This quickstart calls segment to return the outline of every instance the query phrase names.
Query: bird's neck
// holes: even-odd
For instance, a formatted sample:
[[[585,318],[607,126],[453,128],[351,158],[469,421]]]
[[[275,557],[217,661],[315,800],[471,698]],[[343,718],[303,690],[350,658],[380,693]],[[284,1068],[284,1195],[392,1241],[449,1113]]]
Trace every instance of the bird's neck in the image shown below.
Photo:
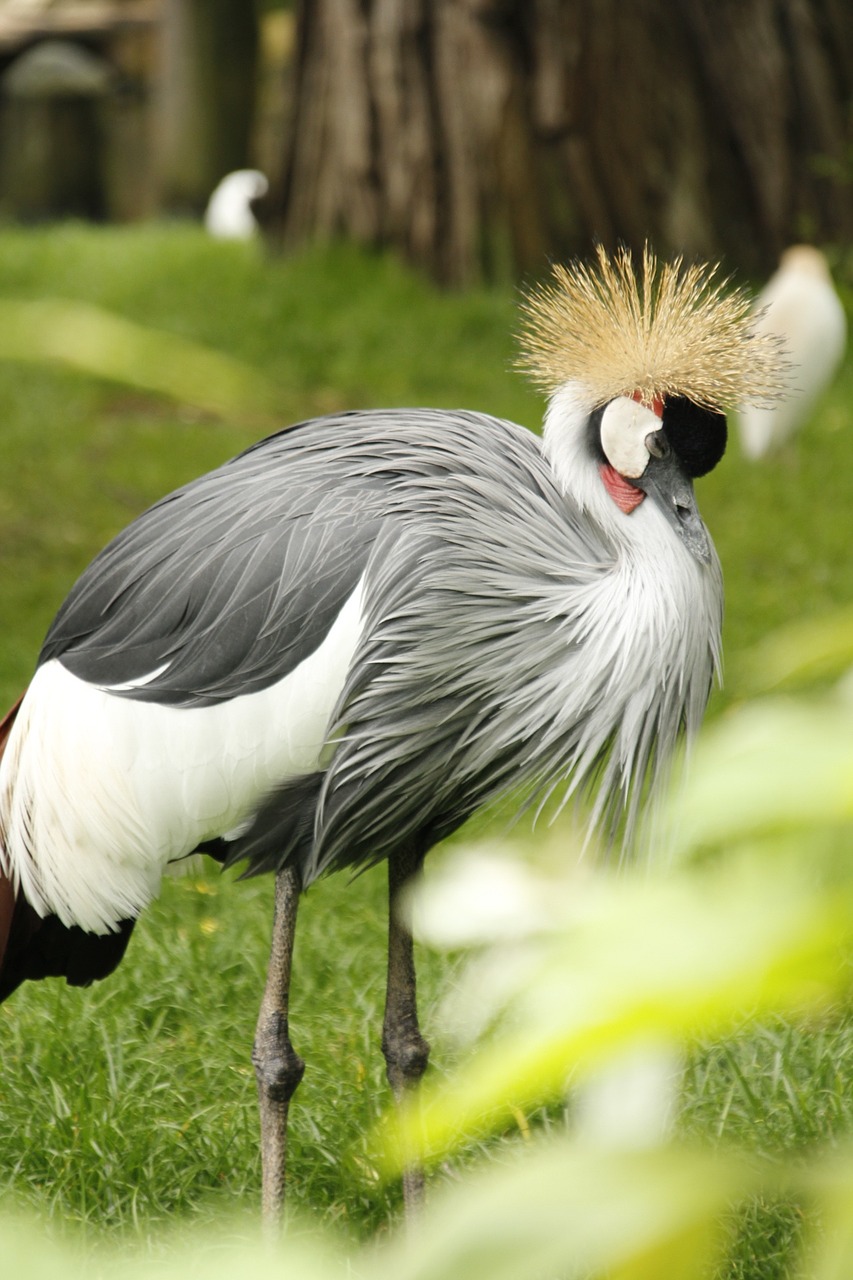
[[[710,644],[717,663],[722,605],[722,582],[719,562],[714,551],[708,564],[701,563],[682,542],[655,503],[648,499],[635,507],[628,507],[612,492],[588,443],[588,422],[592,408],[579,389],[568,384],[553,396],[546,416],[543,435],[544,452],[560,489],[598,529],[603,543],[612,550],[612,558],[597,577],[594,592],[601,615],[603,633],[615,634],[612,622],[618,612],[625,627],[624,642],[630,646],[632,637],[650,637],[652,648],[665,652],[672,636],[684,636],[686,629],[697,628],[696,644]],[[676,651],[671,656],[677,666]]]
[[[669,526],[663,515],[651,501],[628,502],[620,489],[630,492],[634,488],[615,473],[609,479],[606,473],[614,470],[603,466],[590,447],[589,419],[594,407],[581,387],[568,382],[552,396],[545,417],[543,431],[543,450],[558,487],[597,528],[606,544],[613,548],[614,559],[637,564],[649,563],[668,556],[683,564],[685,573],[691,573],[693,557]]]
[[[587,438],[591,407],[577,391],[566,386],[552,399],[544,425],[543,450],[559,489],[596,529],[611,554],[600,562],[580,597],[575,585],[566,601],[567,628],[580,628],[581,642],[570,644],[554,675],[559,687],[554,701],[569,724],[583,724],[575,752],[575,780],[588,776],[608,744],[612,743],[595,810],[596,821],[604,817],[609,804],[627,808],[629,833],[637,817],[646,768],[652,766],[659,786],[665,778],[665,765],[682,726],[691,738],[698,729],[715,672],[719,672],[723,582],[715,553],[706,565],[690,553],[650,498],[628,511],[608,489]]]
[[[543,449],[559,489],[573,500],[583,513],[597,525],[606,539],[620,547],[630,547],[632,540],[631,517],[621,511],[603,482],[598,461],[592,454],[588,436],[588,422],[594,408],[581,387],[568,382],[552,395],[545,417],[543,429]]]

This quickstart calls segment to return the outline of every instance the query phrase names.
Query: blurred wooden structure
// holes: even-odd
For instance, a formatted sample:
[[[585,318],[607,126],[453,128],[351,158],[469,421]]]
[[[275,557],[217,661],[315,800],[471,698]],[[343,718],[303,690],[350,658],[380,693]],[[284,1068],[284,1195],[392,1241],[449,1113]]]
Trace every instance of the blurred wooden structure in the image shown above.
[[[162,0],[114,0],[110,2],[77,0],[69,4],[6,6],[0,13],[0,214],[27,220],[72,216],[125,220],[144,217],[156,209],[153,93]]]
[[[121,221],[145,217],[161,211],[200,214],[217,182],[230,170],[246,166],[250,159],[258,66],[258,21],[253,0],[0,0],[0,216],[29,220],[77,215]]]

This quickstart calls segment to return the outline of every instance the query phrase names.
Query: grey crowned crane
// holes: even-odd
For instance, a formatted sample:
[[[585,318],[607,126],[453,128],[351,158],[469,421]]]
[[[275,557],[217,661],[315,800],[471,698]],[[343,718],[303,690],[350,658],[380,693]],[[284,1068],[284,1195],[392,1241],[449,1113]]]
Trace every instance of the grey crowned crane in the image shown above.
[[[593,822],[633,824],[644,782],[660,780],[680,732],[698,729],[718,661],[722,602],[720,565],[694,500],[692,480],[718,463],[727,440],[723,407],[770,394],[776,348],[752,334],[746,298],[726,293],[710,271],[644,256],[638,279],[627,252],[596,261],[563,269],[527,303],[525,364],[551,396],[542,440],[513,423],[468,411],[376,410],[322,417],[274,435],[151,507],[110,543],[78,580],[48,631],[30,687],[3,723],[0,773],[0,999],[25,979],[64,974],[72,984],[103,977],[118,964],[137,916],[157,893],[165,865],[196,850],[276,876],[272,952],[253,1053],[261,1106],[264,1211],[274,1218],[283,1200],[287,1109],[304,1068],[288,1036],[288,987],[299,892],[325,872],[388,861],[390,895],[387,997],[382,1042],[390,1083],[397,1098],[416,1086],[429,1056],[417,1022],[412,940],[394,902],[429,850],[486,801],[510,787],[537,793],[596,784]],[[403,1182],[408,1207],[421,1198],[422,1175],[413,1168]]]

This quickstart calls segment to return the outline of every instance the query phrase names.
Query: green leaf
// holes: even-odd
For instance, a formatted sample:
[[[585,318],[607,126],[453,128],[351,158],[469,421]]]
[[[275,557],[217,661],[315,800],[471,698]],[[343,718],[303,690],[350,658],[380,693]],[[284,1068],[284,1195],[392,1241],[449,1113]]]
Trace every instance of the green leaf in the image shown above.
[[[672,845],[682,854],[704,847],[726,845],[760,836],[791,831],[810,832],[853,819],[853,712],[842,704],[808,704],[782,698],[748,705],[727,714],[707,730],[698,744],[685,782],[671,804],[666,819]]]
[[[601,1063],[644,1042],[671,1043],[728,1032],[746,1016],[824,1007],[847,986],[850,977],[838,961],[853,935],[853,894],[849,888],[819,889],[798,865],[783,864],[769,881],[763,862],[736,861],[682,872],[657,882],[641,875],[600,877],[573,906],[575,917],[563,932],[539,938],[537,963],[528,965],[525,982],[509,1001],[498,1031],[452,1079],[423,1089],[421,1103],[388,1120],[380,1137],[386,1169],[398,1171],[416,1149],[431,1159],[451,1151],[472,1135],[499,1129],[513,1113],[563,1096],[570,1073],[578,1078]]]
[[[719,1251],[718,1220],[724,1208],[758,1184],[758,1171],[741,1160],[678,1148],[636,1153],[597,1151],[565,1139],[532,1145],[517,1160],[471,1174],[460,1184],[434,1197],[412,1235],[386,1251],[379,1275],[400,1280],[467,1280],[488,1275],[489,1280],[516,1280],[520,1277],[606,1274],[616,1280],[651,1280],[664,1276],[683,1279],[707,1274]]]
[[[807,683],[824,678],[838,676],[853,667],[853,607],[780,628],[766,637],[740,660],[738,666],[737,685],[754,694]]]

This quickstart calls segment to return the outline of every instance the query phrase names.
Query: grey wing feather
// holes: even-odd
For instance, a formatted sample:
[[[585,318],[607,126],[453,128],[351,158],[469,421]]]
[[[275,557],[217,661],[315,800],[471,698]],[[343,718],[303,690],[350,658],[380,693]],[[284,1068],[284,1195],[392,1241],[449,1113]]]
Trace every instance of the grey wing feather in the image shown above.
[[[135,699],[182,705],[212,703],[264,688],[284,676],[320,644],[361,575],[384,514],[382,489],[343,475],[341,465],[330,467],[298,437],[334,432],[334,423],[312,423],[313,431],[275,437],[156,504],[114,539],[86,570],[60,610],[46,638],[39,661],[57,658],[78,677],[105,687],[129,685],[163,668],[161,675],[118,693]]]
[[[146,683],[116,692],[129,698],[190,706],[220,701],[266,687],[284,676],[319,645],[363,573],[379,531],[389,519],[404,524],[430,518],[428,482],[433,481],[439,495],[447,478],[462,469],[472,482],[484,460],[509,457],[523,488],[531,483],[529,468],[518,465],[521,458],[540,456],[535,437],[513,424],[461,411],[397,410],[353,413],[305,422],[258,443],[225,465],[161,500],[120,533],[85,571],[60,610],[46,638],[39,661],[57,658],[78,677],[101,686],[126,686],[144,678]]]

